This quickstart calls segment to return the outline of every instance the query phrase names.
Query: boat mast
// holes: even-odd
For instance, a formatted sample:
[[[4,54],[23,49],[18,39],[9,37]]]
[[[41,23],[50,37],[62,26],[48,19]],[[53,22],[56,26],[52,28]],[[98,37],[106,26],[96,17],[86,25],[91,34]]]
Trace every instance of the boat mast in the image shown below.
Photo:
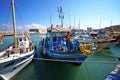
[[[52,25],[51,13],[50,14],[50,25]]]
[[[17,47],[17,43],[16,32],[16,26],[15,13],[14,0],[10,0],[12,1],[12,15],[13,23],[14,35],[14,43],[15,49],[15,53],[18,53]]]
[[[74,30],[75,28],[75,16],[74,18]]]
[[[80,32],[80,18],[79,21],[79,27],[78,31]]]
[[[101,29],[101,16],[100,19],[99,29]]]
[[[70,19],[70,14],[68,15],[69,19],[69,28],[71,26]]]

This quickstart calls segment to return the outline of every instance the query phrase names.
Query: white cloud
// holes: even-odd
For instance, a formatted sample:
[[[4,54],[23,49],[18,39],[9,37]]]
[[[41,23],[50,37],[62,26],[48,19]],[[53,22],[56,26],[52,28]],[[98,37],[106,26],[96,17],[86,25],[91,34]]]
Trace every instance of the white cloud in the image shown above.
[[[43,30],[47,29],[47,27],[40,24],[32,23],[34,24],[29,24],[25,25],[26,29],[37,29],[35,28],[39,29],[42,29]]]
[[[18,33],[19,32],[29,31],[29,29],[39,29],[46,30],[47,28],[47,27],[40,24],[32,23],[34,24],[26,24],[22,26],[20,25],[16,27]],[[12,31],[13,30],[13,26],[11,25],[4,24],[0,24],[0,31],[4,30],[8,31]]]

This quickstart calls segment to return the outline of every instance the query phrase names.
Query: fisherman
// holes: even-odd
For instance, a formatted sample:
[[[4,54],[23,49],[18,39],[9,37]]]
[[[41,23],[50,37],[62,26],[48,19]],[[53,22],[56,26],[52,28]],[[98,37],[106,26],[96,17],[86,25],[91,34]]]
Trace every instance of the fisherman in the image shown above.
[[[74,33],[72,34],[71,35],[69,30],[65,36],[64,36],[66,39],[66,45],[68,49],[68,51],[71,51],[73,49],[73,45],[72,42],[71,37],[74,36]]]

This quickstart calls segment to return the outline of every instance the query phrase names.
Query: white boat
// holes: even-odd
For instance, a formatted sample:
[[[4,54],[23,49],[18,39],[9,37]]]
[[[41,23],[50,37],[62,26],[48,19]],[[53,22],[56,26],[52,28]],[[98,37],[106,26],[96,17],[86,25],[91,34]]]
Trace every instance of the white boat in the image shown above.
[[[16,28],[14,8],[14,0],[10,0],[12,1],[12,10],[13,20],[14,36],[14,44],[11,46],[10,46],[5,50],[1,52],[0,53],[0,80],[12,80],[15,75],[26,66],[31,62],[33,57],[34,57],[34,50],[35,50],[33,42],[30,40],[30,38],[26,32],[26,34],[16,35]]]

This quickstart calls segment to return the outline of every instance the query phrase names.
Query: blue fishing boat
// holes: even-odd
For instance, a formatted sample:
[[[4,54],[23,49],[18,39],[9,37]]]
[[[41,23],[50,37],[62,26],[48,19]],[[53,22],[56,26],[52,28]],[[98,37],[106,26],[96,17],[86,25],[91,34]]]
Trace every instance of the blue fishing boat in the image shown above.
[[[118,64],[114,70],[110,73],[109,73],[105,79],[103,80],[120,80],[120,64]]]
[[[82,53],[80,49],[80,42],[78,40],[74,40],[74,38],[71,43],[67,45],[66,46],[66,41],[64,36],[68,31],[69,33],[70,29],[66,29],[62,27],[63,28],[58,29],[60,28],[55,27],[51,27],[47,29],[46,37],[40,41],[39,46],[40,44],[40,51],[45,55],[50,58],[54,59],[63,60],[68,60],[77,61],[75,62],[71,62],[78,65],[82,64],[82,63],[87,57],[87,55],[82,54]],[[85,50],[88,51],[89,54],[90,50],[91,49],[86,50],[88,49]]]

